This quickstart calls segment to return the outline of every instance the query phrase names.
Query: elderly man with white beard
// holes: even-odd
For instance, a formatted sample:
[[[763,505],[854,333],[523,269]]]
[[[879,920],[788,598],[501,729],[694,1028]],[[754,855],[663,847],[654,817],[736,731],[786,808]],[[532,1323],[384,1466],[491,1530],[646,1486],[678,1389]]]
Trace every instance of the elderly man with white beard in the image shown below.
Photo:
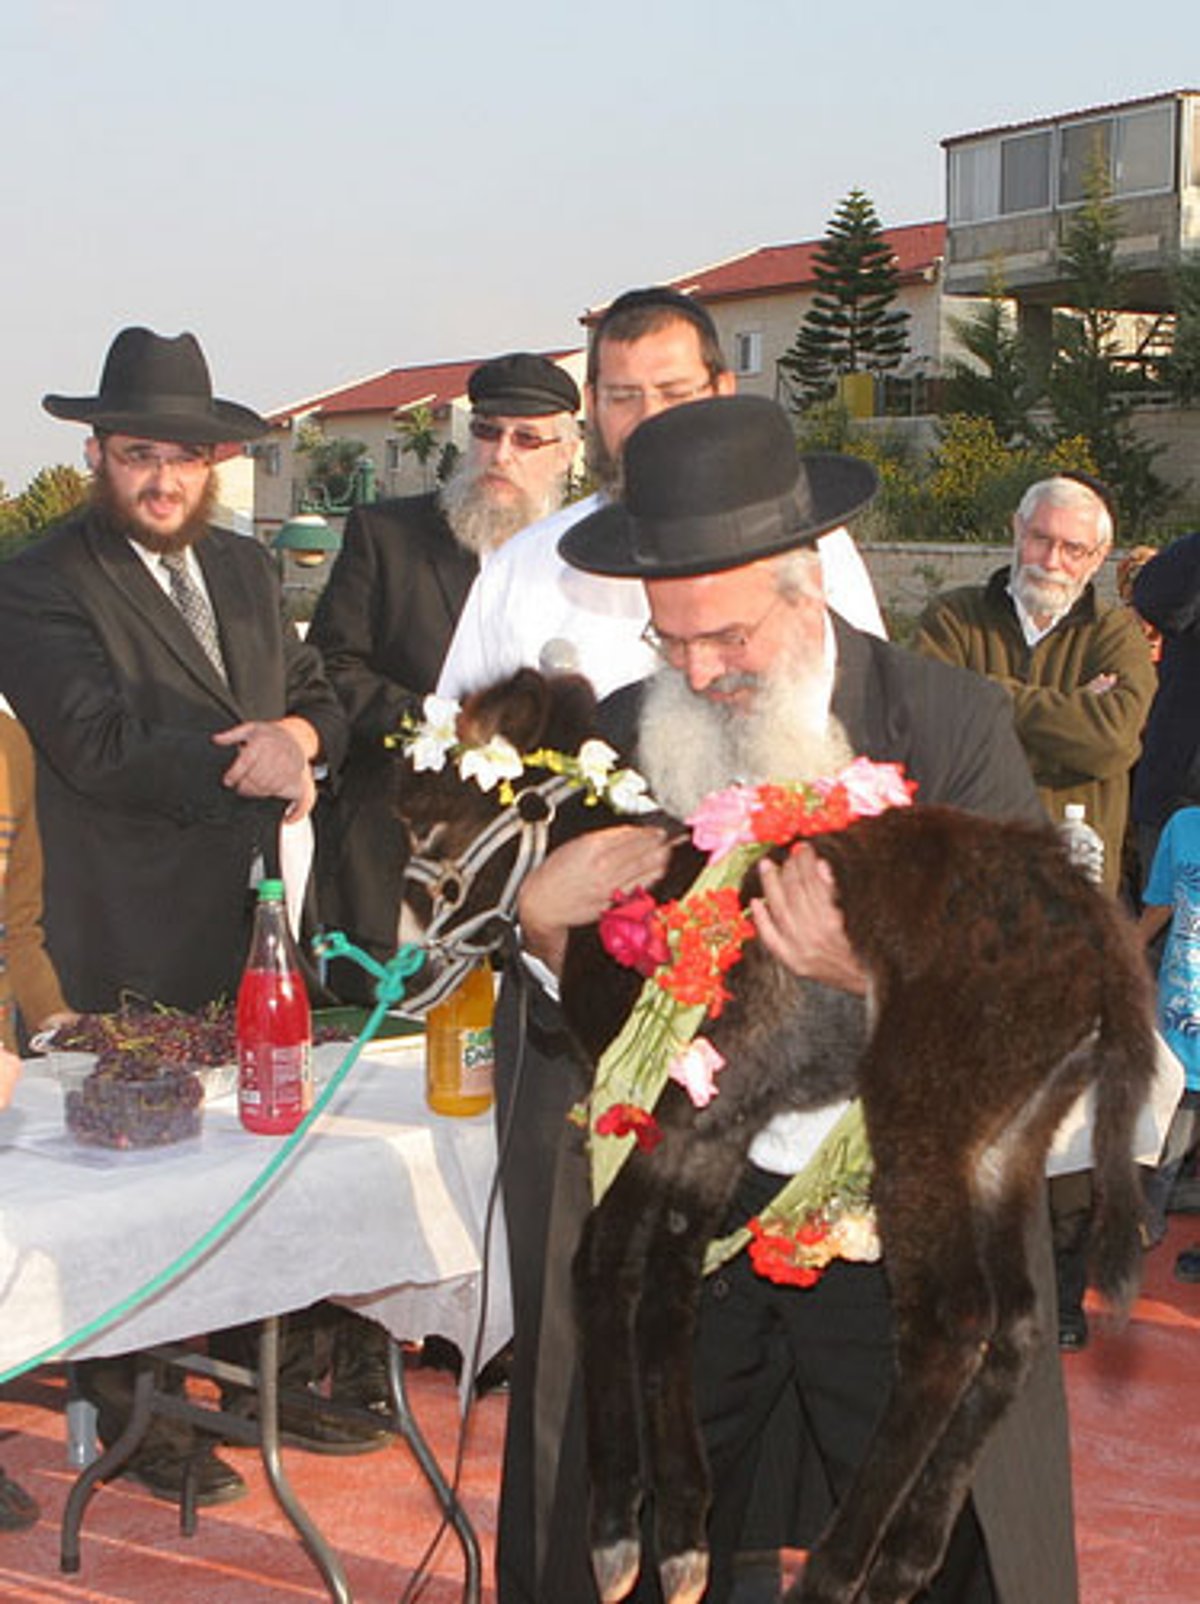
[[[1085,474],[1064,473],[1035,483],[1024,495],[1013,518],[1014,549],[1011,564],[995,572],[985,585],[958,589],[939,599],[923,621],[915,648],[924,655],[976,671],[1001,685],[1011,700],[1015,725],[1043,803],[1053,820],[1062,821],[1067,803],[1079,802],[1104,843],[1104,886],[1114,894],[1119,886],[1132,770],[1157,681],[1147,642],[1131,608],[1101,604],[1093,582],[1112,547],[1115,530],[1111,495],[1102,483]],[[1083,1302],[1086,1274],[1086,1242],[1091,1203],[1089,1171],[1057,1176],[1051,1186],[1059,1307],[1059,1341],[1066,1351],[1083,1349],[1090,1337]]]
[[[816,538],[860,512],[875,488],[871,469],[852,458],[798,455],[785,414],[764,398],[735,397],[693,402],[646,421],[627,442],[625,501],[599,510],[563,537],[561,554],[581,570],[643,581],[660,668],[647,682],[620,690],[600,705],[601,732],[645,775],[656,798],[680,815],[729,782],[811,778],[842,767],[850,754],[903,764],[923,803],[947,803],[996,817],[1044,819],[1001,691],[854,629],[826,609]],[[735,1597],[735,1557],[749,1546],[811,1544],[862,1458],[892,1382],[892,1333],[885,1265],[835,1261],[812,1288],[775,1284],[756,1275],[743,1252],[706,1281],[695,1353],[696,1392],[713,1484],[709,1604]],[[520,1300],[497,1558],[500,1604],[582,1604],[597,1597],[589,1566],[582,1419],[574,1357],[568,1269],[590,1196],[581,1133],[560,1118],[586,1074],[554,1032],[553,1007],[537,997],[511,1115],[526,1163],[555,1168],[547,1219],[508,1219],[514,1261],[540,1253],[537,1296]],[[1069,1604],[1077,1598],[1065,1408],[1056,1351],[1042,1350],[1027,1389],[991,1438],[943,1566],[923,1599],[938,1604]],[[627,825],[580,837],[555,850],[523,886],[519,923],[530,965],[558,971],[571,927],[596,921],[616,892],[655,885],[665,869],[671,837],[667,829]],[[865,986],[819,860],[803,847],[782,869],[764,868],[764,896],[751,907],[760,937],[782,963],[810,979],[861,995]],[[812,1154],[843,1109],[777,1116],[755,1140],[728,1226],[743,1225]],[[797,1496],[793,1516],[768,1533],[755,1503],[766,1430],[782,1409],[795,1423],[785,1470]],[[1054,1298],[1046,1221],[1039,1222],[1037,1261],[1042,1320]],[[634,1596],[647,1604],[660,1596],[648,1566]]]
[[[514,352],[477,366],[467,384],[472,409],[468,448],[447,483],[433,492],[358,506],[346,522],[343,545],[317,607],[308,638],[318,651],[352,728],[350,752],[335,794],[323,802],[316,814],[318,910],[323,924],[339,929],[382,960],[394,952],[402,872],[390,802],[390,762],[382,741],[434,686],[464,601],[478,572],[514,533],[560,505],[578,444],[579,391],[571,376],[548,357]],[[369,981],[353,964],[333,967],[330,983],[350,1001],[372,1001]]]

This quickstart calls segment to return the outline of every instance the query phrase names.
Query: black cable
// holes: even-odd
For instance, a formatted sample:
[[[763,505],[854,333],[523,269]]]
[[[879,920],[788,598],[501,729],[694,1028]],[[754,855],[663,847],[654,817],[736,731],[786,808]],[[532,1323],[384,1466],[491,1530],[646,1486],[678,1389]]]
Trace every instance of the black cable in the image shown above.
[[[464,1468],[467,1430],[476,1399],[475,1387],[484,1336],[491,1279],[492,1234],[501,1181],[513,1131],[521,1081],[524,1071],[529,1018],[531,977],[522,959],[515,923],[506,917],[499,947],[504,972],[511,976],[516,987],[517,1019],[515,1065],[507,1111],[497,1124],[497,1158],[485,1208],[480,1275],[479,1312],[469,1358],[464,1354],[463,1361],[469,1381],[465,1408],[460,1419],[449,1489],[452,1500],[458,1504],[462,1473]],[[443,1508],[442,1519],[413,1570],[397,1604],[416,1604],[426,1584],[434,1578],[429,1568],[450,1525],[449,1513]]]

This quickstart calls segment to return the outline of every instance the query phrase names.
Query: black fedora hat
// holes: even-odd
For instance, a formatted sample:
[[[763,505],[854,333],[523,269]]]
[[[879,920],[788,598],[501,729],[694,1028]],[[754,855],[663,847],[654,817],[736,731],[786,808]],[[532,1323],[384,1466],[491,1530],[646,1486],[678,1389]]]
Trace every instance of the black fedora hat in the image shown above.
[[[624,502],[607,505],[572,527],[559,542],[559,553],[571,565],[598,574],[646,579],[686,577],[738,567],[812,542],[864,509],[878,489],[875,471],[863,460],[839,454],[799,454],[788,417],[777,403],[759,396],[728,396],[687,403],[654,416],[635,429],[624,447]]]
[[[43,408],[56,418],[89,423],[93,428],[150,439],[190,444],[216,444],[254,439],[267,431],[269,424],[251,409],[214,397],[207,362],[197,340],[190,332],[167,338],[140,326],[123,329],[115,338],[106,356],[98,396],[76,397],[48,394],[43,399]]]

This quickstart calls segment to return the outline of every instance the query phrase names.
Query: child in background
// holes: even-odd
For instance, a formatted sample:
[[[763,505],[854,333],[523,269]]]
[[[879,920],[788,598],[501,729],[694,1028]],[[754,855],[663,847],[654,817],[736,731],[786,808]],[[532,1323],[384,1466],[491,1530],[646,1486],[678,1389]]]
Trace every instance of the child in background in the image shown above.
[[[1163,1156],[1148,1195],[1152,1215],[1156,1205],[1165,1214],[1170,1190],[1190,1149],[1195,1146],[1200,1122],[1200,807],[1190,806],[1175,811],[1164,826],[1145,889],[1139,929],[1146,943],[1171,922],[1158,973],[1158,1027],[1183,1066],[1187,1085],[1168,1134]],[[1200,1280],[1200,1249],[1192,1248],[1178,1255],[1175,1274],[1186,1280]]]

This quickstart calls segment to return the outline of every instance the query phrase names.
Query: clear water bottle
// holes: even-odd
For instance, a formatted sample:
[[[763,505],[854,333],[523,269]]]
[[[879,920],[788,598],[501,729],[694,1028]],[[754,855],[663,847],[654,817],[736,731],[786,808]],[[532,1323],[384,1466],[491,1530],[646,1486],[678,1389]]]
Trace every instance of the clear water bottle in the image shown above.
[[[311,1009],[288,923],[282,881],[269,879],[260,882],[251,945],[237,1000],[238,1108],[242,1126],[257,1134],[284,1135],[296,1128],[313,1104]]]
[[[1069,858],[1089,879],[1098,884],[1103,881],[1105,853],[1103,839],[1086,820],[1086,811],[1083,803],[1074,802],[1065,804],[1063,821],[1058,828]]]

